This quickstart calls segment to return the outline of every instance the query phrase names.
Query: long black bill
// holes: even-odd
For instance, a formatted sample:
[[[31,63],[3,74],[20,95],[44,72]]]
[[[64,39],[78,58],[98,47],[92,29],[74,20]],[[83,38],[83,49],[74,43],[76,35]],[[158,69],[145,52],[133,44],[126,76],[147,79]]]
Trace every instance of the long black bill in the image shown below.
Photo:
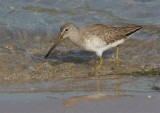
[[[62,34],[58,39],[53,45],[45,56],[45,59],[49,56],[52,51],[63,39],[62,36],[63,38]]]

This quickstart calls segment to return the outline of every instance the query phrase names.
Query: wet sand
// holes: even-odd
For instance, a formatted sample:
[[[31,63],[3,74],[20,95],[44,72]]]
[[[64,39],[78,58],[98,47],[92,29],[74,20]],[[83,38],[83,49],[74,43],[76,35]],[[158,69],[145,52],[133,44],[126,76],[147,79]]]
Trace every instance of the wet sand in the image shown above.
[[[15,40],[11,38],[7,41],[0,47],[1,55],[0,54],[1,63],[0,70],[1,68],[0,77],[0,82],[3,83],[10,82],[8,83],[27,82],[35,82],[47,80],[51,80],[63,78],[93,78],[97,76],[120,75],[134,75],[139,73],[139,75],[159,75],[160,60],[159,56],[160,50],[159,40],[160,42],[159,34],[153,34],[149,33],[152,38],[148,39],[139,40],[134,38],[139,38],[143,36],[142,32],[146,32],[147,29],[144,28],[141,32],[137,33],[124,43],[120,47],[120,58],[123,63],[118,66],[115,62],[115,48],[112,49],[105,52],[103,56],[103,64],[100,70],[95,70],[95,67],[99,59],[95,54],[96,53],[92,53],[85,51],[81,50],[81,48],[74,46],[71,42],[67,41],[58,46],[51,54],[48,59],[44,59],[44,55],[45,55],[52,44],[52,43],[48,42],[51,40],[46,40],[39,38],[34,40],[30,43],[27,41],[31,39],[30,38],[18,40],[23,43],[11,44],[10,41]],[[17,31],[16,37],[20,33],[22,33]],[[23,33],[20,35],[23,36]]]

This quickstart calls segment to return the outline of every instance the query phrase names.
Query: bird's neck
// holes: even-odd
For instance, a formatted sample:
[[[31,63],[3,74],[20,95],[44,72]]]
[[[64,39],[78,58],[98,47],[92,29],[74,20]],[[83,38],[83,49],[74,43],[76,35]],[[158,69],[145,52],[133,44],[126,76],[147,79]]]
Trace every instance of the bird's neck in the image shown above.
[[[78,30],[74,30],[76,31],[72,32],[72,34],[69,38],[71,41],[72,42],[76,45],[80,46],[81,45],[80,42],[81,44],[81,39],[82,39],[81,35]]]

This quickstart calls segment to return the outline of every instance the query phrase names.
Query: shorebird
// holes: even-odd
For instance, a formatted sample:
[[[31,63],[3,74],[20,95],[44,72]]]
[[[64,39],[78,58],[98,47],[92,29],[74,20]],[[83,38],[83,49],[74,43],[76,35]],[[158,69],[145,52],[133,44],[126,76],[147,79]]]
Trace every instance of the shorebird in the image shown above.
[[[75,24],[71,23],[67,23],[60,27],[60,35],[56,42],[53,45],[45,56],[45,58],[47,58],[54,48],[61,42],[65,39],[71,39],[69,40],[78,46],[79,46],[85,49],[85,50],[95,52],[96,54],[99,58],[99,62],[97,66],[97,68],[101,67],[102,63],[102,58],[103,52],[113,47],[117,47],[116,50],[116,63],[121,63],[118,56],[119,52],[119,45],[123,43],[130,35],[142,28],[141,26],[132,25],[126,26],[118,26],[99,24],[94,24],[86,25],[81,27],[77,27]]]

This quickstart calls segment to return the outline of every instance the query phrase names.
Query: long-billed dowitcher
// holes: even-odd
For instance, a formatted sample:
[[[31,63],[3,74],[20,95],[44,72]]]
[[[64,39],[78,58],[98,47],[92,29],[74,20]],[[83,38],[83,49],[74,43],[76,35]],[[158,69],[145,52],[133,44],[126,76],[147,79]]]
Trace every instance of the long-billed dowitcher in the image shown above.
[[[102,56],[103,52],[113,47],[117,47],[116,52],[116,63],[120,63],[119,57],[118,56],[118,52],[119,50],[118,45],[122,44],[130,35],[142,28],[141,26],[132,25],[123,27],[121,26],[117,26],[98,24],[92,24],[80,27],[79,29],[75,24],[71,23],[65,23],[60,29],[60,35],[58,39],[50,49],[48,52],[45,56],[45,58],[47,58],[53,49],[61,42],[65,39],[69,39],[75,44],[85,49],[85,50],[95,52],[97,56],[99,56],[100,59],[98,64],[97,67],[98,68],[101,66],[102,62]]]

